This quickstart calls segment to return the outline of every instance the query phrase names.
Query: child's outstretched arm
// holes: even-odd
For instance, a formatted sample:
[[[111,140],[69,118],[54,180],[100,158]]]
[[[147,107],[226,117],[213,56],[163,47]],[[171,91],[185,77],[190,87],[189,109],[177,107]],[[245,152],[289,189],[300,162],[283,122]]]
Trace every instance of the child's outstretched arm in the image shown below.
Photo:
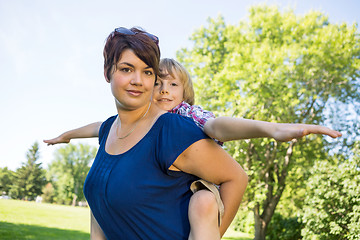
[[[87,138],[98,137],[99,133],[100,125],[101,127],[102,122],[97,122],[75,129],[62,133],[62,134],[55,138],[47,140],[42,140],[49,145],[52,145],[60,143],[69,143],[71,139],[78,138]]]
[[[211,137],[224,142],[234,140],[256,138],[273,138],[278,141],[288,141],[300,138],[310,134],[320,134],[327,135],[333,138],[341,137],[339,136],[343,135],[339,132],[323,126],[318,125],[304,124],[275,123],[238,118],[228,117],[220,117],[208,120],[204,126],[204,132]]]

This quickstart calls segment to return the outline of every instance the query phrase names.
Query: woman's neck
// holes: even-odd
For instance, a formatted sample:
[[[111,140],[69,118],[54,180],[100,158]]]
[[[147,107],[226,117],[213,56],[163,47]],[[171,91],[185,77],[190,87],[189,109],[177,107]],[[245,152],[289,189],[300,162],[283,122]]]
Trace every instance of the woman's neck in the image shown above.
[[[130,111],[124,111],[120,108],[118,108],[118,117],[115,122],[116,126],[116,130],[115,128],[117,138],[121,140],[126,138],[132,134],[136,129],[138,126],[140,122],[144,121],[146,122],[145,116],[146,117],[150,109],[151,105],[151,100],[146,108],[145,112],[143,112],[143,108],[140,108],[136,110]]]
[[[121,140],[127,138],[135,132],[135,135],[139,134],[141,131],[139,132],[140,128],[143,131],[147,132],[154,123],[159,116],[165,112],[159,108],[154,104],[150,102],[144,110],[144,108],[140,108],[136,110],[130,111],[125,111],[121,109],[118,110],[118,117],[114,123],[115,127],[116,137]]]
[[[132,110],[126,109],[119,107],[117,107],[118,117],[120,119],[122,126],[131,125],[145,118],[147,118],[146,117],[152,106],[151,102],[149,102],[149,103],[137,109]]]

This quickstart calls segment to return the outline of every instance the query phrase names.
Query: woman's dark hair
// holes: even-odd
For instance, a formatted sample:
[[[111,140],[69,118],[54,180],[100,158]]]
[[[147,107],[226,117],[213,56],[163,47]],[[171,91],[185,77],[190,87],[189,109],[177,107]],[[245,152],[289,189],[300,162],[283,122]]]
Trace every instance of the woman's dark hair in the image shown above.
[[[124,50],[131,49],[137,57],[154,70],[155,76],[155,80],[160,74],[159,66],[160,56],[160,50],[158,44],[154,40],[150,38],[146,32],[138,28],[132,28],[129,30],[135,34],[125,34],[115,31],[112,32],[107,38],[104,49],[103,53],[104,57],[104,69],[107,79],[109,80],[111,79],[111,75],[116,69],[117,64],[121,57]]]

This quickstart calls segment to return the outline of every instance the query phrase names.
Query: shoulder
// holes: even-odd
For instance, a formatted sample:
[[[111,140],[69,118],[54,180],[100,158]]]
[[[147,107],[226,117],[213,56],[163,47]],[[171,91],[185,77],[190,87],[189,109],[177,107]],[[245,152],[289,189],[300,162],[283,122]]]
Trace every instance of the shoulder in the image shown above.
[[[204,114],[205,113],[209,114],[213,114],[212,112],[205,110],[200,106],[198,105],[192,105],[189,107],[189,111],[196,113],[200,113]]]
[[[195,116],[203,118],[215,118],[215,115],[210,111],[204,110],[201,106],[197,105],[191,105],[183,101],[182,103],[181,103],[170,111],[172,113],[174,113],[182,115],[188,117],[193,117]]]
[[[113,122],[114,122],[117,117],[117,115],[115,115],[110,117],[102,123],[100,127],[100,132],[101,130],[101,129],[105,128],[105,127],[110,125],[111,126]]]
[[[197,126],[193,119],[188,117],[177,114],[169,113],[165,113],[159,118],[160,122],[160,124],[163,134],[165,134],[169,136],[175,136],[179,137],[184,136],[199,136],[203,137],[204,133]]]
[[[108,134],[105,134],[110,130],[111,126],[115,120],[117,116],[118,115],[115,115],[110,117],[102,123],[99,129],[99,144],[100,144],[104,136]]]
[[[160,121],[160,118],[163,125],[164,125],[176,127],[176,126],[187,125],[194,125],[194,122],[189,118],[185,116],[177,114],[171,113],[164,113],[159,119]]]
[[[191,106],[191,104],[190,106],[187,102],[183,101],[182,102],[171,110],[168,112],[173,113],[180,114],[189,110],[190,110]]]
[[[202,139],[206,139],[209,137],[198,128],[192,119],[176,114],[170,113],[166,113],[160,116],[155,126],[153,142],[151,144],[154,146],[156,155],[159,162],[166,165],[162,165],[165,172],[180,154],[191,145],[196,142]]]

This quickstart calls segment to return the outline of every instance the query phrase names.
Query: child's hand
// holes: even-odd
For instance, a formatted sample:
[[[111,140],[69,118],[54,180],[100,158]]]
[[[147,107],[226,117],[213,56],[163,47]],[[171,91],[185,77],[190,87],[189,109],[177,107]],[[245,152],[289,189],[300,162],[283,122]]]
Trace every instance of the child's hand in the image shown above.
[[[339,132],[323,126],[306,124],[279,124],[276,130],[273,135],[273,138],[278,141],[289,141],[293,139],[298,139],[310,134],[320,134],[327,135],[333,138],[337,138],[343,135]]]
[[[60,143],[69,143],[70,141],[70,139],[66,138],[64,138],[64,137],[60,135],[60,136],[57,137],[52,139],[47,140],[43,140],[44,143],[47,143],[48,147],[50,145],[54,145]]]

